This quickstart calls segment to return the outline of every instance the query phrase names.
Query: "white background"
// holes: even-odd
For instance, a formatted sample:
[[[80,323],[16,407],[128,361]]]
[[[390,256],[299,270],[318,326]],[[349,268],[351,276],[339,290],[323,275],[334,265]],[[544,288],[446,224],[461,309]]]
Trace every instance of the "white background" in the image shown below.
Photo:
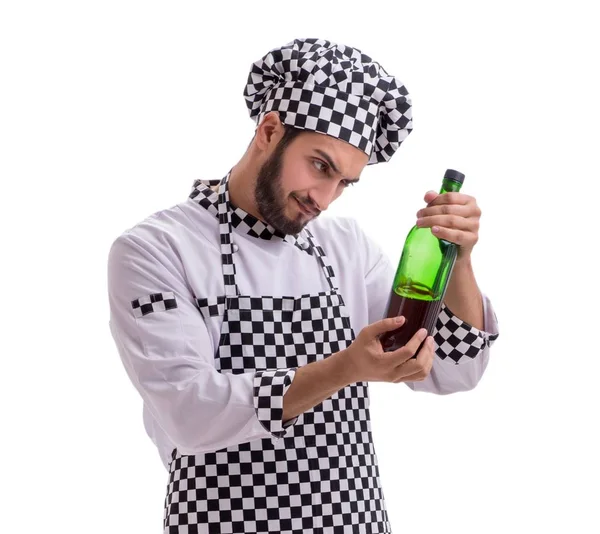
[[[218,3],[209,8],[197,2],[117,1],[3,2],[0,10],[1,348],[1,532],[160,533],[167,474],[142,426],[141,400],[126,377],[108,329],[106,263],[109,246],[120,233],[148,215],[186,199],[195,178],[219,178],[240,158],[254,131],[241,96],[250,64],[272,49],[299,37],[321,37],[360,48],[404,82],[413,98],[415,129],[389,164],[368,168],[360,185],[347,192],[330,210],[333,215],[353,215],[395,261],[427,189],[437,189],[446,167],[466,173],[464,192],[476,197],[483,212],[480,240],[473,255],[479,286],[493,301],[502,329],[485,376],[473,392],[442,397],[414,393],[402,385],[372,385],[373,428],[394,533],[600,533],[598,437],[598,264],[591,257],[597,247],[599,111],[598,53],[600,46],[592,2],[517,1],[275,2]]]

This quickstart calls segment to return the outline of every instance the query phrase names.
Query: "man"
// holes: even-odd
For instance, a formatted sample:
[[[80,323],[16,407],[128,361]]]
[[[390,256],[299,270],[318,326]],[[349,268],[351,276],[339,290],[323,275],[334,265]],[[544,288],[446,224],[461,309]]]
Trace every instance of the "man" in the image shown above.
[[[109,255],[110,328],[128,375],[144,401],[144,425],[170,474],[165,504],[164,533],[308,533],[391,532],[370,429],[368,387],[370,381],[403,382],[413,389],[442,394],[473,389],[483,374],[498,329],[490,302],[478,289],[469,261],[476,240],[480,212],[474,199],[462,194],[426,195],[419,225],[436,227],[437,235],[460,245],[460,253],[434,335],[417,351],[427,332],[418,332],[404,348],[384,354],[378,336],[401,326],[405,319],[383,319],[395,269],[374,243],[365,236],[353,220],[318,217],[348,186],[357,183],[366,165],[388,161],[412,129],[410,99],[404,86],[359,50],[322,40],[302,39],[272,51],[253,65],[244,94],[252,117],[258,125],[246,154],[221,181],[196,182],[187,201],[153,215],[116,238]]]

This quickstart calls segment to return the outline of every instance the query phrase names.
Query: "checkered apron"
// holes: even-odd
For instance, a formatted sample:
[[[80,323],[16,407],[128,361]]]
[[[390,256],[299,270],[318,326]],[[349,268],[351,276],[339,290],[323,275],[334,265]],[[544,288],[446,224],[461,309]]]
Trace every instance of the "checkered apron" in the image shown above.
[[[299,416],[295,423],[274,436],[203,454],[183,455],[174,450],[169,467],[169,483],[165,500],[164,532],[170,534],[279,533],[386,533],[390,531],[371,433],[367,383],[355,383],[341,390],[322,403]],[[225,295],[211,300],[198,298],[198,306],[206,321],[222,320],[220,341],[215,360],[217,371],[225,373],[263,372],[264,384],[254,385],[259,409],[269,406],[269,398],[261,398],[261,392],[277,372],[286,373],[290,370],[322,359],[349,346],[355,338],[342,297],[338,291],[335,275],[323,250],[308,230],[304,230],[312,254],[319,263],[330,291],[296,297],[281,297],[241,295],[236,284],[232,242],[231,212],[228,208],[227,177],[220,183],[218,203]]]

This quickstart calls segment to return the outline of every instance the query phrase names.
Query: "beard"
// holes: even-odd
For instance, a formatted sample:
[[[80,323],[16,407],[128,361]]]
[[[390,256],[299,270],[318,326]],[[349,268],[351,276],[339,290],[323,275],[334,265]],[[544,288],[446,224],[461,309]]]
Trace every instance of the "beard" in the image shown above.
[[[286,235],[296,235],[300,233],[309,221],[304,218],[300,215],[295,219],[288,218],[285,213],[288,199],[283,190],[281,172],[283,155],[285,150],[283,147],[277,147],[272,155],[263,165],[259,171],[254,194],[257,207],[264,221],[271,225],[272,227]],[[310,203],[306,200],[306,204]]]

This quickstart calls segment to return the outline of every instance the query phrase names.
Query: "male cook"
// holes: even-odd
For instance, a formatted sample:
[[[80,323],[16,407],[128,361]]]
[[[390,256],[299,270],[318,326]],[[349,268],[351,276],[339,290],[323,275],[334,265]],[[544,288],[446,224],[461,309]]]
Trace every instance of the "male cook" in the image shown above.
[[[403,382],[412,389],[440,394],[469,390],[477,385],[488,363],[490,346],[499,333],[490,300],[479,291],[469,259],[478,237],[480,211],[473,197],[457,193],[427,193],[418,223],[459,246],[459,254],[434,334],[418,349],[427,332],[418,332],[405,346],[392,353],[383,352],[378,336],[401,326],[404,319],[382,319],[396,269],[352,219],[318,217],[348,187],[358,182],[366,165],[387,162],[412,130],[410,97],[404,85],[358,49],[318,39],[298,39],[270,52],[252,66],[244,93],[250,116],[258,123],[253,140],[243,156],[220,181],[196,181],[187,200],[152,215],[119,236],[111,246],[108,265],[110,328],[128,376],[143,399],[145,427],[169,473],[164,515],[164,533],[391,533],[370,427],[368,383],[372,381]]]

